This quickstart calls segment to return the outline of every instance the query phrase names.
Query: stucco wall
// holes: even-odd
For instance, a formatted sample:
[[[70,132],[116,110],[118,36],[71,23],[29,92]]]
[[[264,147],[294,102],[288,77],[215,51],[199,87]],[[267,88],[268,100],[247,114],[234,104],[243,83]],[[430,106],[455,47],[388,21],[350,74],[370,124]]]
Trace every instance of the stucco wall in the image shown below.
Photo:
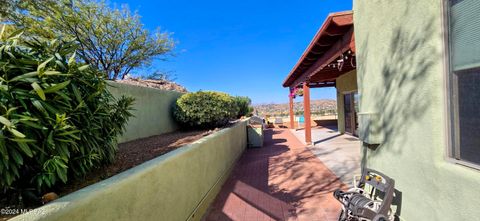
[[[337,127],[339,132],[341,133],[345,133],[345,118],[344,103],[343,94],[337,90]]]
[[[349,92],[356,91],[357,89],[357,75],[356,70],[353,70],[340,76],[336,79],[336,85],[337,91],[344,93],[345,92]]]
[[[114,221],[131,220],[173,220],[199,220],[215,197],[238,157],[242,154],[247,144],[247,138],[246,121],[242,121],[232,127],[222,130],[193,143],[180,148],[103,181],[87,187],[28,213],[15,217],[12,221],[25,220],[71,221],[96,220]]]
[[[248,145],[250,147],[263,147],[264,141],[264,131],[263,126],[257,127],[259,126],[249,126],[247,127]]]
[[[357,54],[357,67],[360,101],[360,112],[374,112],[380,114],[384,139],[381,145],[375,151],[364,147],[363,164],[383,172],[396,180],[396,189],[401,192],[401,219],[406,220],[477,220],[480,215],[479,203],[480,193],[477,188],[480,183],[480,171],[451,163],[446,158],[447,145],[445,91],[444,80],[445,76],[443,55],[444,49],[442,26],[442,0],[409,0],[395,1],[373,0],[354,0],[354,19]]]
[[[174,120],[172,114],[172,107],[175,102],[181,93],[173,91],[169,91],[124,84],[113,82],[109,82],[110,85],[109,90],[115,97],[119,97],[123,95],[133,96],[136,99],[133,107],[135,110],[133,111],[134,117],[131,118],[127,124],[125,134],[119,138],[119,143],[169,132],[175,131],[179,127]]]
[[[357,90],[357,77],[356,70],[354,70],[342,75],[336,79],[337,98],[338,128],[338,129],[340,133],[344,133],[345,131],[345,124],[344,97],[344,93],[351,92]]]

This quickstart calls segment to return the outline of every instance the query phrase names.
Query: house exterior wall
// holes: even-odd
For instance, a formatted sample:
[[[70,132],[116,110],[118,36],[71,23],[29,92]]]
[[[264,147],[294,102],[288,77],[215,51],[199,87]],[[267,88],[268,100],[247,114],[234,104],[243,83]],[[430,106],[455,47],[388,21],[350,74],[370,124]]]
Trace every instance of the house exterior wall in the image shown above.
[[[444,66],[443,9],[441,0],[409,0],[395,1],[373,0],[354,0],[354,18],[359,92],[361,113],[378,113],[381,118],[383,141],[375,150],[363,147],[363,165],[383,172],[395,179],[396,189],[401,192],[401,207],[400,216],[402,220],[476,220],[480,215],[479,203],[480,195],[478,188],[480,181],[480,171],[452,163],[447,159],[446,152],[448,147],[447,136],[446,97],[445,80],[446,74]]]
[[[337,99],[337,108],[338,118],[337,116],[338,129],[340,133],[345,133],[345,121],[344,100],[344,96],[343,98],[344,93],[355,91],[357,90],[357,76],[356,70],[352,71],[342,75],[336,79]]]

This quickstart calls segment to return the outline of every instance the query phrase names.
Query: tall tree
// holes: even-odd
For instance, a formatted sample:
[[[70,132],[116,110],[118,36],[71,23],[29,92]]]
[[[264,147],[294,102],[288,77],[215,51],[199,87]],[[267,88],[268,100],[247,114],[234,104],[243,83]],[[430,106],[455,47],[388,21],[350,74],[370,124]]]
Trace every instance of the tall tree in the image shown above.
[[[169,33],[163,32],[158,28],[152,33],[144,27],[137,12],[131,12],[127,5],[119,8],[111,8],[105,1],[81,0],[24,0],[15,5],[14,13],[6,14],[8,21],[25,30],[28,36],[35,36],[49,38],[59,38],[67,41],[74,39],[78,42],[79,48],[77,52],[84,61],[103,71],[109,79],[122,79],[135,68],[140,68],[150,65],[154,59],[165,59],[171,52],[174,46],[174,42],[171,38]]]

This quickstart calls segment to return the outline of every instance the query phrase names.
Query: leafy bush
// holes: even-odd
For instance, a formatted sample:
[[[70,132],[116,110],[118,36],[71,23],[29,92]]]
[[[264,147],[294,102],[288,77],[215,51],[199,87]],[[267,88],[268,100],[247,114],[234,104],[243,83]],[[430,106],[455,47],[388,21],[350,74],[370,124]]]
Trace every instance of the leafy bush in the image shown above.
[[[250,105],[251,105],[251,99],[247,97],[239,96],[233,97],[236,104],[239,109],[238,113],[236,117],[239,118],[243,116],[251,116],[253,109]]]
[[[188,93],[181,96],[176,102],[174,109],[174,118],[181,124],[188,127],[203,128],[211,128],[224,126],[232,119],[236,117],[238,113],[238,108],[233,98],[229,95],[221,92],[203,91],[192,93]]]
[[[32,39],[28,42],[22,43],[17,40],[19,36],[3,39],[0,32],[0,169],[0,190],[23,189],[36,186],[37,191],[41,192],[61,182],[65,183],[71,177],[79,177],[84,175],[95,166],[113,161],[116,150],[116,138],[123,132],[124,126],[131,114],[130,112],[133,98],[123,97],[117,100],[107,90],[107,84],[102,74],[86,65],[76,63],[75,50],[76,46],[71,43],[62,43],[58,41],[46,41]]]

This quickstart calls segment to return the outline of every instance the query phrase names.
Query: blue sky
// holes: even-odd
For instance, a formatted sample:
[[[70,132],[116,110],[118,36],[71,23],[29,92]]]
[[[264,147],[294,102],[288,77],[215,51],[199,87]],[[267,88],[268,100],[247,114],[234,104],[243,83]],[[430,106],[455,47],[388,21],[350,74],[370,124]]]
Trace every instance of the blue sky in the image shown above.
[[[187,87],[188,91],[209,90],[222,91],[234,95],[250,96],[254,104],[265,103],[283,103],[288,102],[288,89],[281,87],[282,82],[300,57],[314,35],[330,12],[344,11],[352,8],[351,1],[335,0],[269,1],[253,0],[231,1],[207,0],[202,1],[172,0],[111,0],[111,3],[122,4],[128,4],[132,10],[137,10],[142,17],[142,21],[149,30],[160,26],[165,31],[171,32],[173,37],[178,43],[175,50],[176,57],[170,57],[168,62],[154,62],[154,69],[173,72],[177,82]],[[312,99],[319,99],[324,98],[335,99],[335,89],[312,89]]]

